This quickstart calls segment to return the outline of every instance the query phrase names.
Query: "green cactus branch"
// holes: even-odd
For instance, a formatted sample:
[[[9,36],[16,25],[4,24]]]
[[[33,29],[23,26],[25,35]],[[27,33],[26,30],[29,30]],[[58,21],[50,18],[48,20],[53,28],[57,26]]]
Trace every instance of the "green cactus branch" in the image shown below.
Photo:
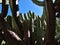
[[[6,17],[8,10],[8,5],[5,4],[6,1],[4,1],[6,0],[2,1],[2,11],[1,12],[3,13],[0,14],[0,18],[2,18]]]
[[[2,2],[2,11],[1,12],[3,13],[0,13],[0,44],[1,44],[1,42],[3,39],[4,38],[2,32],[1,28],[2,28],[1,26],[3,25],[1,23],[5,23],[3,22],[2,22],[2,18],[4,21],[5,16],[6,17],[8,9],[8,5],[5,4],[5,0],[3,1]],[[3,27],[4,30],[4,26],[6,27],[7,26],[5,24]]]
[[[32,0],[33,2],[34,3],[40,6],[44,6],[45,5],[43,0],[43,3],[42,1],[34,0],[33,0]]]
[[[12,11],[12,15],[20,31],[21,31],[21,37],[19,38],[23,39],[23,36],[22,36],[24,33],[23,32],[23,28],[22,24],[18,19],[17,14],[18,8],[18,4],[17,6],[15,1],[17,0],[9,0],[10,6]]]

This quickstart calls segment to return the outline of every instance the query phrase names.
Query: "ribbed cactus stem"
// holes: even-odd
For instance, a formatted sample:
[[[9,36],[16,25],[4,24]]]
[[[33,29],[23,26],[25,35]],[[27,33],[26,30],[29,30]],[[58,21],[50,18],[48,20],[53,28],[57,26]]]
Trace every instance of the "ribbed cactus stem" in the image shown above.
[[[22,37],[23,33],[23,28],[22,23],[18,20],[17,15],[17,11],[19,10],[16,0],[9,0],[10,5],[12,12],[13,17],[18,27],[21,32],[22,36],[21,34],[21,38],[23,39],[23,35]]]
[[[3,13],[0,14],[0,18],[2,18],[6,17],[8,10],[8,5],[4,4],[6,3],[6,0],[2,1],[2,11],[1,12]]]
[[[2,18],[4,21],[5,16],[6,17],[8,9],[8,5],[5,5],[6,0],[5,2],[5,0],[1,2],[2,4],[2,12],[1,10],[2,13],[0,15],[0,44],[1,45],[1,42],[3,39],[4,38],[2,34],[2,28],[1,30],[2,26],[1,28],[2,24],[1,23],[5,23],[3,22],[2,22]],[[5,24],[4,26],[6,26]],[[4,27],[3,26],[3,28],[4,28]]]
[[[48,11],[47,14],[47,25],[46,36],[45,45],[56,45],[57,44],[54,37],[55,36],[55,32],[56,28],[55,30],[56,26],[55,28],[56,24],[56,19],[55,14],[54,10],[55,12],[54,7],[52,1],[53,0],[45,0],[45,1],[47,5],[46,6],[48,10],[46,11]],[[51,12],[51,10],[52,10],[52,11]]]

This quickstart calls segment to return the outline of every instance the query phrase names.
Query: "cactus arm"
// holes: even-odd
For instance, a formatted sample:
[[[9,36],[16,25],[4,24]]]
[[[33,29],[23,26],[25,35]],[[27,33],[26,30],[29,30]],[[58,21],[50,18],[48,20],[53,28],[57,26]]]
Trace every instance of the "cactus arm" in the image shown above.
[[[15,1],[14,0],[9,0],[10,7],[12,12],[12,15],[15,11],[14,11],[14,8],[12,8],[16,5],[15,3],[16,0]],[[16,14],[15,15],[13,15],[15,18]],[[14,1],[14,2],[13,1]],[[13,4],[14,3],[14,4]],[[15,4],[15,5],[14,4]]]
[[[18,27],[21,32],[20,31],[21,35],[20,39],[21,38],[22,40],[23,36],[22,37],[23,34],[23,28],[22,23],[18,20],[17,13],[18,9],[18,5],[16,5],[16,0],[9,0],[10,6],[12,11],[12,15]]]
[[[44,1],[43,2],[41,1],[36,0],[32,0],[32,2],[40,6],[44,6],[44,4],[45,6]]]
[[[6,1],[4,1],[6,0],[2,1],[2,11],[1,12],[3,13],[0,14],[0,18],[2,18],[6,17],[8,10],[8,5],[5,4]]]

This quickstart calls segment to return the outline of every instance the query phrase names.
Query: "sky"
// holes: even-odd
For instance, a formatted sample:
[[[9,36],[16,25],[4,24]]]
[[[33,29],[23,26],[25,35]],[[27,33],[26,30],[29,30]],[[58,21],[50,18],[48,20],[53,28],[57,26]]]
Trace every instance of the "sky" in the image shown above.
[[[41,16],[43,12],[43,7],[41,6],[39,6],[35,4],[30,0],[19,0],[19,13],[23,13],[22,14],[29,12],[29,10],[33,12],[35,12],[35,14]],[[10,5],[8,11],[7,15],[12,15],[10,7]],[[1,8],[2,5],[0,3],[0,12],[1,14],[2,6]],[[42,1],[44,0],[39,0]]]

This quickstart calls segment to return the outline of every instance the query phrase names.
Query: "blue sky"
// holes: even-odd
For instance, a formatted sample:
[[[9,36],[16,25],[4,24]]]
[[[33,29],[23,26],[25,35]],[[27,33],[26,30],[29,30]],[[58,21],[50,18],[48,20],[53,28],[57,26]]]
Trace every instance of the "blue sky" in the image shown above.
[[[23,14],[28,12],[30,9],[32,12],[36,12],[34,13],[38,15],[41,16],[43,11],[43,7],[36,5],[30,0],[19,0],[19,12]],[[9,7],[7,15],[12,15],[11,12],[10,7]],[[0,14],[2,9],[1,5],[0,3]]]

